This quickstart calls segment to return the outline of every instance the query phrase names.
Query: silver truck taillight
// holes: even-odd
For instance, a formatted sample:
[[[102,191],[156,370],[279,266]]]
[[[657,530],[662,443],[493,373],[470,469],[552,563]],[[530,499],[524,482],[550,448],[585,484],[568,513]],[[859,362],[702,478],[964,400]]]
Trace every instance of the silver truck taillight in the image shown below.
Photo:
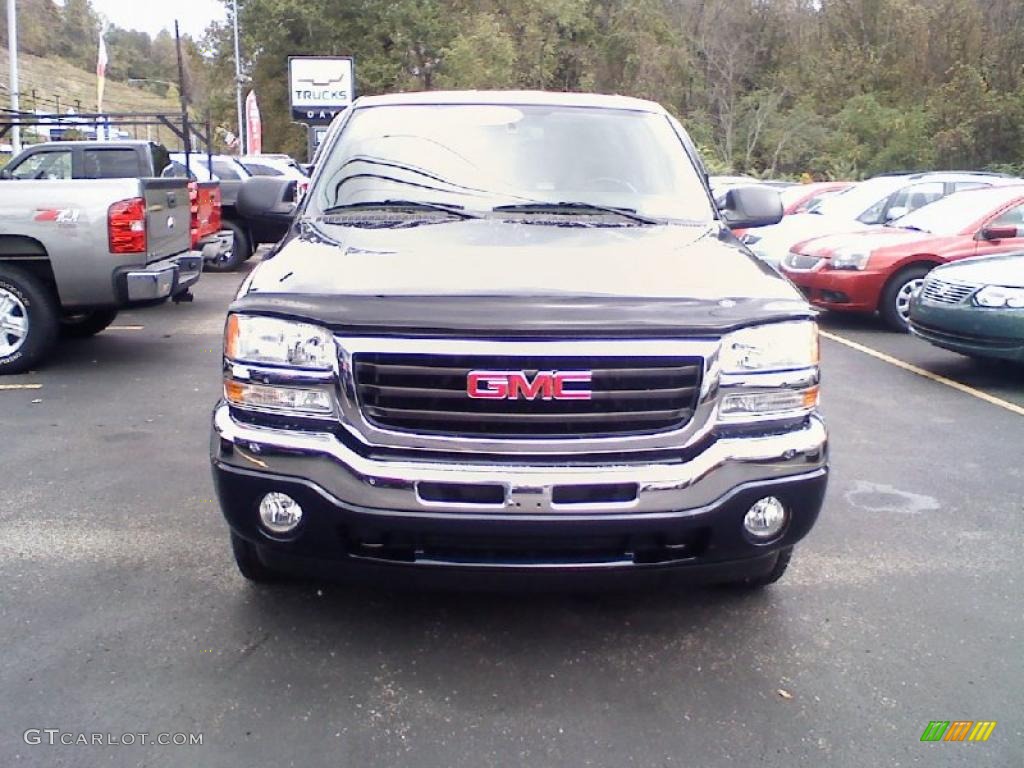
[[[146,216],[146,209],[145,200],[140,197],[115,202],[108,208],[108,239],[110,252],[116,254],[145,253],[147,249]]]

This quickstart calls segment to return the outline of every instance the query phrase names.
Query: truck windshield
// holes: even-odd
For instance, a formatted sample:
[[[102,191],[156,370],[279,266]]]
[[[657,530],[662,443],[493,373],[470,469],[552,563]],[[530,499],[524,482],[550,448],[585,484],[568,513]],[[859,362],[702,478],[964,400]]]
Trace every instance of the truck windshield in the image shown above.
[[[707,224],[714,214],[703,184],[680,139],[664,115],[628,110],[555,106],[450,105],[403,105],[358,108],[327,157],[308,211],[313,215],[345,207],[397,200],[441,204],[484,213],[503,207],[523,216],[589,212],[583,203],[602,208],[633,212],[652,219]]]

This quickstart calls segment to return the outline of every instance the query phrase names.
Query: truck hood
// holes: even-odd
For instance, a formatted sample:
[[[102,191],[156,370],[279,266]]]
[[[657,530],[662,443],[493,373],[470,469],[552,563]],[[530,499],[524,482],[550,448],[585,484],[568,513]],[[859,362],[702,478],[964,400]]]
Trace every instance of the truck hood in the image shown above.
[[[932,273],[937,277],[946,280],[1024,288],[1024,252],[998,255],[974,257],[939,267]]]
[[[564,333],[667,333],[688,330],[715,332],[771,319],[811,316],[801,296],[771,268],[752,258],[727,232],[716,226],[572,227],[487,220],[467,220],[405,228],[373,229],[307,224],[255,270],[243,286],[234,308],[306,318],[349,330],[377,331],[400,328],[404,331],[529,334]]]

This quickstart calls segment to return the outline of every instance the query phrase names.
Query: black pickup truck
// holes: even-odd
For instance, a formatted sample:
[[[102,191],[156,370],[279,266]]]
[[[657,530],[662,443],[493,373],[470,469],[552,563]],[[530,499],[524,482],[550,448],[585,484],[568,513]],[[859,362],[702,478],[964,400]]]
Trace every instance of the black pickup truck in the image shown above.
[[[613,584],[670,576],[759,587],[778,580],[822,507],[828,471],[826,430],[818,412],[818,339],[814,316],[795,288],[736,241],[728,226],[755,227],[779,221],[782,206],[773,190],[737,187],[716,208],[701,161],[683,127],[658,104],[628,98],[573,94],[475,92],[408,94],[358,99],[333,128],[287,236],[243,284],[226,322],[223,397],[214,411],[211,447],[214,476],[238,568],[250,579],[266,582],[292,570],[423,580],[435,577],[465,587],[542,579],[562,587],[599,578]],[[239,204],[263,215],[281,212],[284,187],[273,179],[256,179],[241,192]]]

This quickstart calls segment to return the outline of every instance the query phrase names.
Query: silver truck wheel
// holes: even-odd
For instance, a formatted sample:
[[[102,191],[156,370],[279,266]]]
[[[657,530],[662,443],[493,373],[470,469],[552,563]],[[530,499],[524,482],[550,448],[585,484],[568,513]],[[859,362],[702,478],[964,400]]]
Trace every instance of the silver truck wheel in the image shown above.
[[[17,267],[0,262],[0,375],[21,373],[30,369],[51,351],[57,338],[58,326],[58,303],[54,292],[36,276]]]
[[[21,349],[28,337],[29,329],[29,319],[28,312],[24,304],[13,291],[0,287],[0,358],[6,358],[16,353]]]

